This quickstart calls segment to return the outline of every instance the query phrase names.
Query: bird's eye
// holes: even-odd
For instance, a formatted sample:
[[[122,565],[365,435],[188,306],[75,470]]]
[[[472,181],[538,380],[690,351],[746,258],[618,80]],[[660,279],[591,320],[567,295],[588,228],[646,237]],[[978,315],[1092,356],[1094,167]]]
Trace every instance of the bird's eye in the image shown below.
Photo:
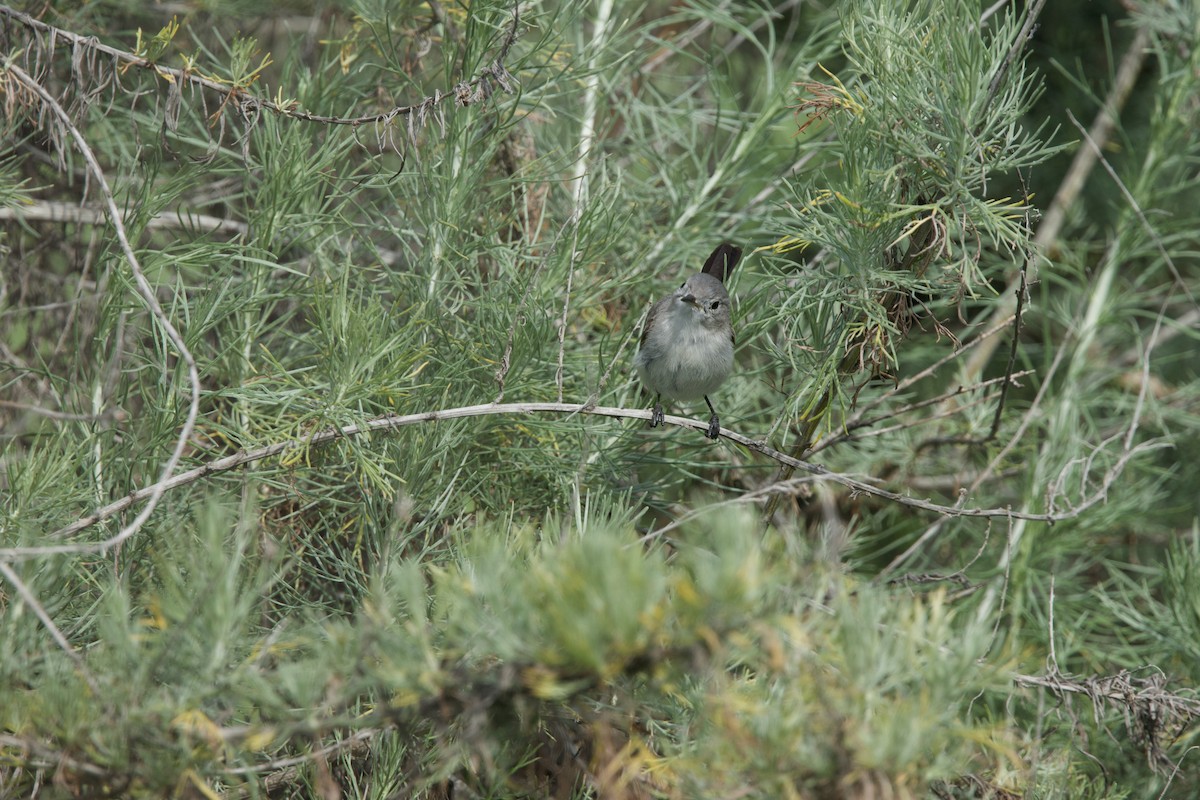
[[[716,300],[711,303],[711,309],[715,310],[719,308],[720,304],[720,300]]]

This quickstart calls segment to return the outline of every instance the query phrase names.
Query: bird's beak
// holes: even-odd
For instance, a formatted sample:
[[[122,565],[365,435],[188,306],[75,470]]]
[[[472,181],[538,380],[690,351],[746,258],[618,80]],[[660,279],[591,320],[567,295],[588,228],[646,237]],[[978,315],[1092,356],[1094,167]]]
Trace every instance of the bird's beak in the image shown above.
[[[685,303],[695,306],[698,306],[695,296],[692,294],[686,294],[681,297],[680,300]]]

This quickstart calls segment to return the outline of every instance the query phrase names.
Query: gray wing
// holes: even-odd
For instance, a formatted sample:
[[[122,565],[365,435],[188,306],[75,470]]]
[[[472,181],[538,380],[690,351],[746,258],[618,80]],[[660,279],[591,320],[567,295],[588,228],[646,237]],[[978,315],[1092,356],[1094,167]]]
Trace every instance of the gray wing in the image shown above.
[[[658,301],[653,305],[648,313],[644,324],[639,342],[639,350],[644,348],[648,335],[655,324],[657,318],[662,308],[671,300],[671,295]]]

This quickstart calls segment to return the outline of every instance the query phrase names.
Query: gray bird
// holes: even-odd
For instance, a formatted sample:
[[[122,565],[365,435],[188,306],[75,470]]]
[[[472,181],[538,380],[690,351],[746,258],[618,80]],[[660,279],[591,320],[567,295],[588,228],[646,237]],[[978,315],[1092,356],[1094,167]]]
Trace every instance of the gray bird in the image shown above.
[[[724,382],[733,368],[734,335],[731,323],[730,302],[724,282],[739,261],[742,250],[728,243],[722,243],[711,254],[701,272],[688,278],[679,289],[656,303],[647,316],[634,364],[642,382],[657,394],[649,425],[654,428],[665,419],[660,397],[686,401],[703,398],[711,413],[706,436],[714,441],[720,434],[719,418],[708,396]]]

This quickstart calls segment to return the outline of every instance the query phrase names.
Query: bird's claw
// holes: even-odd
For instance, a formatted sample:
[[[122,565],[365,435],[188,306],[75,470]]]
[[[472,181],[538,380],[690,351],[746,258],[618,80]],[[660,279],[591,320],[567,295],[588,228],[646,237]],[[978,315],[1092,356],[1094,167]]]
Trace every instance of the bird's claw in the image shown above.
[[[662,405],[660,403],[656,403],[652,411],[650,421],[650,427],[653,428],[664,423],[665,416]]]

